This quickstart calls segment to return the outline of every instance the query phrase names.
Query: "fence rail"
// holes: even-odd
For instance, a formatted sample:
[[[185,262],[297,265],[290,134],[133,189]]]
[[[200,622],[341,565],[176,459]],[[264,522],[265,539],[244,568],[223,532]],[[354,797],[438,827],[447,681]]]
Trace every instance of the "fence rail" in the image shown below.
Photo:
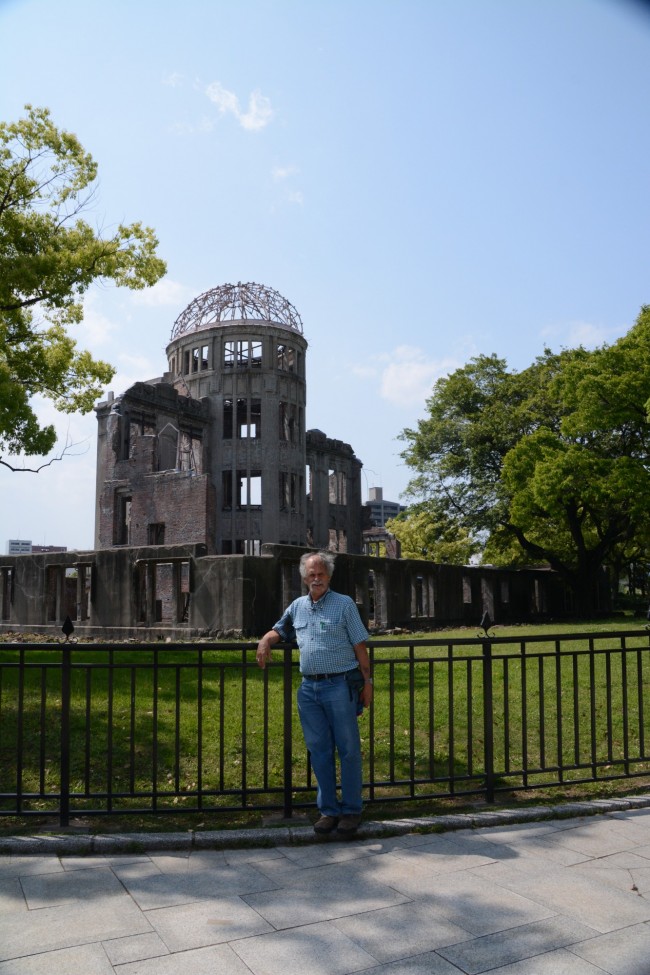
[[[296,649],[285,645],[274,653],[274,663],[262,673],[256,666],[253,643],[175,645],[23,644],[0,645],[0,816],[56,815],[64,826],[72,816],[279,811],[286,817],[315,803],[315,785],[295,711],[294,698],[299,679]],[[650,775],[650,631],[637,631],[514,638],[500,637],[373,642],[369,645],[375,680],[375,703],[361,718],[365,799],[367,804],[479,795],[493,802],[498,792],[575,784]]]

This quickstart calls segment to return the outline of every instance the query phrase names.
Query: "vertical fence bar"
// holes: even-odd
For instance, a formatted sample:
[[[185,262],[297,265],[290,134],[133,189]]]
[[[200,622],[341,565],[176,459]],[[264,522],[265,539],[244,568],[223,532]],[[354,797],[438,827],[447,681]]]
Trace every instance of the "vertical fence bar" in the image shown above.
[[[70,806],[70,718],[71,696],[71,650],[69,646],[64,646],[62,651],[61,674],[61,714],[60,737],[60,793],[59,822],[61,827],[69,826]]]
[[[409,666],[409,678],[408,682],[409,694],[409,772],[410,778],[409,791],[412,799],[415,794],[415,786],[414,782],[415,774],[415,649],[413,644],[409,644],[408,658]]]
[[[175,697],[174,706],[174,791],[177,797],[181,791],[181,771],[180,767],[181,761],[181,665],[177,664],[174,668],[174,679],[175,677],[174,690]],[[242,689],[245,689],[245,672],[242,670]],[[244,720],[246,712],[244,699],[242,709],[242,721]]]
[[[453,644],[449,644],[449,649],[447,681],[448,735],[448,785],[450,794],[453,794],[455,790],[455,748],[454,725],[454,671]]]
[[[428,693],[429,749],[429,777],[433,780],[436,774],[435,765],[435,720],[436,714],[434,694],[434,661],[430,659],[428,662]]]
[[[522,725],[521,729],[522,737],[522,783],[525,789],[528,785],[528,684],[527,675],[528,661],[526,656],[527,646],[525,641],[521,641],[521,646],[521,713]]]
[[[135,794],[136,768],[136,742],[135,738],[136,726],[136,665],[130,666],[130,686],[129,709],[129,787],[131,794]]]
[[[20,815],[22,811],[23,801],[23,771],[24,749],[24,720],[25,710],[24,706],[26,669],[25,650],[21,647],[19,654],[18,691],[16,741],[16,812]]]
[[[152,746],[151,763],[152,785],[152,812],[157,811],[158,803],[158,705],[159,695],[158,691],[159,671],[159,653],[157,647],[153,653],[153,664],[152,709]]]
[[[621,674],[622,692],[622,710],[623,732],[623,752],[625,775],[629,776],[630,767],[629,762],[630,753],[629,748],[628,694],[627,650],[623,638],[622,647]]]
[[[225,787],[225,738],[224,734],[225,724],[225,675],[223,663],[219,663],[218,667],[219,679],[219,791],[224,791]]]
[[[395,774],[395,756],[396,752],[395,729],[395,696],[392,690],[389,696],[389,752],[388,759],[390,780],[394,782]],[[393,659],[388,663],[389,673],[389,677],[388,686],[392,689],[395,685],[395,665]]]
[[[539,712],[539,765],[543,770],[546,766],[546,744],[545,699],[545,674],[544,657],[541,653],[538,658],[538,690]]]
[[[467,772],[471,778],[474,774],[474,750],[473,746],[474,738],[473,715],[474,696],[473,685],[473,661],[469,658],[466,662],[466,682],[467,718],[466,716],[467,730],[466,746],[467,754]]]
[[[292,783],[292,740],[293,736],[292,723],[293,698],[292,677],[293,672],[292,663],[292,650],[285,647],[283,661],[283,758],[284,778],[283,801],[283,815],[285,819],[291,819],[293,810]]]
[[[504,758],[503,763],[504,773],[509,773],[511,764],[510,759],[510,696],[509,673],[509,661],[508,657],[504,655],[503,660],[503,702],[504,724],[504,735],[503,750]]]
[[[106,804],[107,812],[111,813],[113,809],[114,775],[114,693],[115,671],[115,651],[111,648],[108,655],[108,671],[107,675],[108,683],[107,714],[106,766],[106,785],[107,795]]]
[[[39,757],[39,784],[41,795],[45,795],[46,785],[46,742],[48,725],[46,708],[47,704],[47,671],[44,665],[41,669],[40,715],[40,731],[39,736],[40,740]]]
[[[644,717],[643,680],[643,669],[642,650],[636,650],[637,674],[637,698],[638,718],[639,758],[645,758],[645,740]]]
[[[591,768],[592,778],[596,780],[598,771],[597,764],[597,743],[596,722],[597,718],[596,699],[596,685],[595,668],[594,639],[589,639],[589,679],[590,701],[590,748]]]
[[[484,754],[486,801],[493,804],[495,800],[494,765],[494,725],[492,645],[490,640],[482,640],[483,666],[483,701],[484,723]]]
[[[612,682],[612,651],[606,648],[605,652],[606,678],[605,682],[606,700],[607,742],[607,760],[610,766],[613,762],[613,705]]]
[[[559,782],[562,783],[563,779],[564,752],[563,739],[563,712],[562,689],[562,669],[561,642],[558,638],[555,642],[555,685],[556,707],[556,751]]]
[[[574,748],[574,765],[578,766],[581,759],[581,739],[580,730],[581,726],[580,719],[579,694],[579,673],[578,656],[576,652],[572,652],[573,706]]]
[[[368,710],[368,723],[369,727],[368,738],[368,770],[369,774],[368,787],[368,794],[370,799],[374,799],[375,791],[374,785],[375,779],[375,741],[374,726],[375,722],[374,711],[374,702]],[[374,651],[372,646],[368,646],[371,674],[374,674]]]
[[[92,718],[91,707],[92,693],[91,670],[89,666],[86,671],[85,690],[85,738],[84,747],[85,751],[84,760],[84,775],[85,787],[84,792],[87,797],[90,793],[91,773],[91,744]]]
[[[241,771],[241,780],[240,784],[241,796],[241,802],[244,809],[248,807],[248,784],[247,751],[248,725],[247,718],[248,712],[247,703],[248,681],[248,671],[246,659],[246,650],[242,648],[241,655]]]
[[[197,714],[197,777],[196,781],[197,797],[197,806],[200,811],[203,807],[203,689],[204,675],[203,666],[204,656],[202,648],[198,648],[198,655],[196,671],[197,687],[197,698],[196,702]]]

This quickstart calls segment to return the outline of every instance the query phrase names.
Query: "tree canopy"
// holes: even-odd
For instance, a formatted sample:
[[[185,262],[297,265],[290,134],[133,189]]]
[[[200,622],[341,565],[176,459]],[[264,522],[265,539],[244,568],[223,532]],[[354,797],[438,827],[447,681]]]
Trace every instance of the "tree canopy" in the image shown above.
[[[114,373],[113,367],[79,348],[67,330],[83,320],[83,296],[92,283],[104,279],[136,290],[151,286],[165,274],[166,264],[155,254],[158,243],[153,230],[138,223],[119,225],[110,236],[104,236],[79,216],[91,203],[98,166],[73,134],[56,128],[47,109],[27,106],[25,117],[14,123],[0,123],[0,452],[46,455],[57,441],[54,425],[41,426],[33,407],[33,397],[39,395],[51,399],[60,413],[89,412]]]
[[[410,496],[418,500],[443,509],[462,537],[478,535],[484,541],[483,560],[499,564],[548,564],[560,573],[574,592],[576,611],[587,615],[594,611],[598,576],[603,566],[614,565],[648,550],[650,539],[650,487],[648,402],[650,398],[650,308],[644,306],[634,326],[621,340],[589,352],[582,348],[554,354],[548,350],[523,372],[509,371],[505,362],[494,356],[480,356],[436,384],[427,403],[428,414],[416,430],[406,429],[401,436],[408,445],[401,456],[417,474],[408,487]]]
[[[386,522],[386,529],[397,537],[400,543],[402,557],[451,564],[467,564],[470,560],[481,548],[480,543],[465,526],[448,517],[447,513],[437,500],[432,499],[412,507]]]

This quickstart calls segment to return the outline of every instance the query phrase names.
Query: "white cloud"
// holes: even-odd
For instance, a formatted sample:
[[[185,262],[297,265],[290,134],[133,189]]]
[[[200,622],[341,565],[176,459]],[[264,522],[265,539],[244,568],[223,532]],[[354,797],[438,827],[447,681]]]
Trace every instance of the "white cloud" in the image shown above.
[[[257,89],[251,93],[249,100],[248,112],[240,116],[239,120],[241,125],[247,130],[256,131],[265,127],[271,121],[273,114],[270,100]]]
[[[167,86],[175,88],[181,86],[184,82],[184,76],[178,72],[174,71],[167,76],[163,78],[162,83]]]
[[[448,374],[459,367],[459,362],[449,357],[441,360],[429,359],[425,352],[419,347],[404,345],[395,348],[391,353],[376,357],[375,362],[353,368],[353,373],[362,379],[379,381],[379,396],[393,405],[406,409],[423,406],[426,400],[431,394],[433,386],[437,379]]]
[[[300,171],[298,167],[294,165],[283,166],[275,166],[272,171],[272,176],[275,181],[281,181],[299,173]]]
[[[299,175],[300,169],[296,166],[291,164],[284,166],[276,166],[272,169],[271,174],[274,181],[280,183],[289,180],[293,177]],[[304,203],[304,195],[302,190],[298,189],[287,189],[284,198],[282,202],[294,205],[302,206]],[[273,208],[274,213],[276,208]]]
[[[168,278],[163,278],[150,288],[133,292],[131,296],[132,303],[139,306],[158,307],[177,306],[184,302],[188,302],[195,295],[188,287]]]
[[[221,114],[230,113],[238,118],[241,114],[239,100],[237,96],[223,87],[220,82],[216,81],[208,85],[205,92],[210,100],[216,105]]]
[[[166,368],[165,362],[158,359],[154,362],[151,358],[143,355],[130,355],[122,354],[112,363],[116,368],[116,373],[100,399],[105,400],[109,391],[113,392],[117,398],[137,382],[145,382],[160,377]]]
[[[91,350],[105,346],[110,342],[117,331],[116,325],[96,307],[97,295],[90,292],[84,299],[83,321],[79,329],[71,330],[70,334],[77,342],[79,347]]]
[[[205,93],[217,108],[221,115],[229,114],[233,116],[243,128],[249,131],[258,131],[267,126],[273,117],[273,112],[270,100],[257,89],[250,93],[247,112],[242,111],[238,97],[235,93],[225,88],[218,80],[206,86]]]

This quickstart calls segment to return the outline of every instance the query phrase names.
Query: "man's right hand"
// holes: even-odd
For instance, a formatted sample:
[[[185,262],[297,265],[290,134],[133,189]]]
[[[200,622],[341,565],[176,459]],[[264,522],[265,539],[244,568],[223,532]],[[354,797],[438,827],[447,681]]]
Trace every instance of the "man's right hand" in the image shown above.
[[[268,642],[264,637],[259,641],[256,653],[256,658],[258,666],[263,670],[266,666],[272,659],[271,648]]]

